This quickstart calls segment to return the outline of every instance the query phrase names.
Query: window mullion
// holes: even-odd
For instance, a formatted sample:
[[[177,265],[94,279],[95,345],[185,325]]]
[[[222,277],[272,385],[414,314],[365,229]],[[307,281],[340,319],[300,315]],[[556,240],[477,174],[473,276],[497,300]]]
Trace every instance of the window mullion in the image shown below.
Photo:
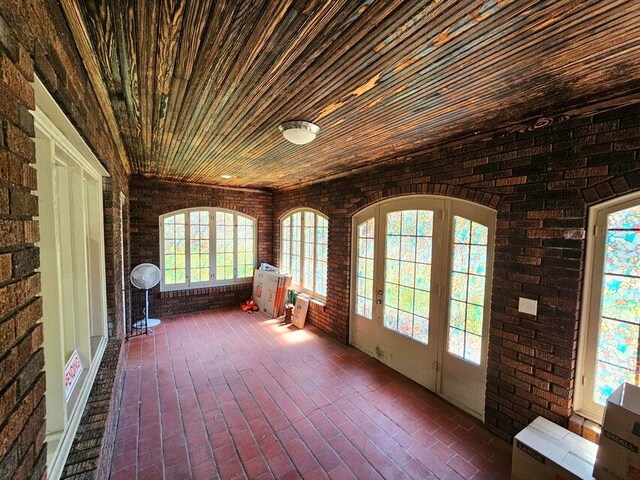
[[[316,250],[316,233],[318,226],[318,217],[314,212],[313,217],[313,231],[310,233],[313,235],[311,247],[311,251],[313,252],[313,258],[312,265],[313,269],[311,277],[311,290],[316,294],[316,263],[318,260],[318,256]]]
[[[237,214],[233,214],[234,224],[234,243],[233,241],[234,249],[233,254],[234,274],[233,281],[236,282],[238,278],[238,218]]]
[[[210,260],[211,270],[210,272],[212,285],[216,285],[218,283],[217,278],[217,212],[214,208],[210,213],[210,224],[214,227],[210,229],[210,236],[211,240],[210,249]]]
[[[165,266],[166,262],[165,257],[166,254],[165,249],[165,222],[168,217],[161,217],[160,226],[160,259],[161,281],[161,289],[166,288],[166,275]]]
[[[314,274],[313,279],[314,289],[314,293],[317,293],[317,284],[316,286],[319,257],[318,252],[318,222],[320,217],[316,214],[315,222],[314,235]]]
[[[207,210],[209,221],[209,250],[208,254],[209,258],[209,279],[206,286],[212,286],[214,282],[214,271],[212,268],[214,255],[212,254],[213,250],[214,244],[212,240],[214,234],[215,226],[212,221],[213,214],[213,210],[211,208],[207,208]],[[214,228],[211,226],[214,225]]]

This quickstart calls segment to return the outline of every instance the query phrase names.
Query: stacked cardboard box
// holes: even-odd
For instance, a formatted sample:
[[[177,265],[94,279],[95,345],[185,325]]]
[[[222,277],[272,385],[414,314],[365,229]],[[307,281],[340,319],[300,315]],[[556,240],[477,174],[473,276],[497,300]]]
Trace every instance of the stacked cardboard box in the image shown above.
[[[598,480],[640,480],[640,388],[631,384],[622,384],[607,400],[599,446],[543,418],[539,417],[515,437],[513,451],[512,480],[590,480],[594,478]]]
[[[594,471],[594,477],[599,480],[640,480],[640,456],[639,452],[640,438],[640,388],[634,385],[626,383],[617,388],[607,400],[596,463]]]
[[[598,446],[542,417],[539,417],[515,437],[512,460],[512,480],[541,480],[545,479],[560,480],[591,480],[594,463]]]
[[[252,298],[258,307],[260,311],[265,312],[273,318],[279,317],[284,314],[284,306],[287,289],[291,282],[291,277],[277,272],[256,269],[254,274]]]

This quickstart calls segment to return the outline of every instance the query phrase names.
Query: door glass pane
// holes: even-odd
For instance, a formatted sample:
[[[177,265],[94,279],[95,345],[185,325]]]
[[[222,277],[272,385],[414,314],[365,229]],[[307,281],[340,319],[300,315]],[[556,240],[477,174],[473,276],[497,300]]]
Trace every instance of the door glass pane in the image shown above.
[[[448,352],[453,355],[479,365],[481,361],[481,354],[484,308],[485,286],[485,278],[487,266],[487,256],[488,228],[482,224],[454,215],[454,223],[451,279],[449,309]]]
[[[356,313],[361,316],[370,319],[372,318],[373,298],[374,253],[375,221],[373,217],[357,226],[357,253],[356,276]],[[397,298],[389,298],[390,303],[396,305],[397,303]],[[397,287],[394,294],[397,296]]]
[[[433,212],[425,210],[406,210],[387,213],[386,218],[386,241],[384,311],[384,326],[399,333],[412,338],[422,343],[428,344],[431,270],[431,258],[433,223]],[[361,253],[359,249],[359,262]]]
[[[216,280],[232,280],[234,277],[234,263],[233,259],[234,255],[234,214],[220,211],[215,213],[216,219]]]
[[[186,283],[186,215],[183,213],[166,218],[163,223],[164,233],[164,267],[165,285],[171,285],[182,284]]]
[[[327,274],[328,238],[328,221],[324,217],[316,216],[316,255],[315,278],[315,290],[319,295],[326,296],[327,292]]]
[[[640,205],[608,215],[607,224],[602,294],[594,391],[594,402],[604,405],[608,396],[623,382],[639,384],[637,371],[638,359],[638,339],[640,332],[640,259]]]
[[[208,211],[191,211],[189,215],[190,241],[189,249],[190,255],[189,275],[191,283],[208,282],[210,277],[209,268],[210,257],[209,254],[209,215]]]
[[[238,224],[237,229],[238,261],[238,271],[237,278],[247,278],[252,277],[255,265],[254,250],[254,222],[252,219],[238,214],[237,219]]]

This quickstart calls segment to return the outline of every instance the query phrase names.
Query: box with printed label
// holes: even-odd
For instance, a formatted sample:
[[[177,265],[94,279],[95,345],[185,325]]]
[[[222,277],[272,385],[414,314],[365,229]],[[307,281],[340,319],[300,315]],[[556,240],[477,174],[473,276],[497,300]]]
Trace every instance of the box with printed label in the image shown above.
[[[625,383],[613,392],[607,400],[597,458],[594,470],[594,477],[599,480],[640,480],[640,388],[631,384]]]
[[[283,315],[286,292],[292,277],[274,272],[256,269],[254,274],[252,298],[258,307],[260,311],[265,312],[273,318]]]
[[[292,319],[292,324],[301,330],[304,327],[309,306],[310,301],[310,297],[308,295],[301,294],[297,295]]]
[[[512,480],[592,480],[593,465],[596,457],[597,445],[569,431],[542,417],[539,417],[515,437],[514,441],[512,461]]]

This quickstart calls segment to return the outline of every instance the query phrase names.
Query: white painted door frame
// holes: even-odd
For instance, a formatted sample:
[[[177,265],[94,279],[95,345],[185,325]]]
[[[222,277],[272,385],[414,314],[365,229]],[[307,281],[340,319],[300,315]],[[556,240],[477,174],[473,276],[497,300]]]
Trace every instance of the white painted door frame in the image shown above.
[[[384,362],[437,393],[477,418],[483,419],[489,331],[491,285],[495,232],[496,210],[463,200],[443,196],[425,195],[407,195],[381,201],[354,214],[352,218],[351,286],[350,319],[350,342],[364,352]],[[431,285],[429,335],[430,353],[417,353],[421,349],[410,349],[406,343],[416,342],[381,326],[384,295],[380,295],[384,288],[385,252],[386,235],[384,218],[386,212],[410,209],[434,210],[433,256]],[[481,365],[476,365],[447,353],[450,281],[453,246],[453,219],[455,215],[483,224],[489,229],[489,242],[487,248],[487,262]],[[373,318],[369,319],[358,314],[356,309],[358,254],[358,226],[372,217],[375,223]],[[402,355],[419,355],[418,364],[431,371],[430,375],[407,374],[406,368],[387,361],[380,346],[381,335],[399,338],[397,343],[390,345]]]

